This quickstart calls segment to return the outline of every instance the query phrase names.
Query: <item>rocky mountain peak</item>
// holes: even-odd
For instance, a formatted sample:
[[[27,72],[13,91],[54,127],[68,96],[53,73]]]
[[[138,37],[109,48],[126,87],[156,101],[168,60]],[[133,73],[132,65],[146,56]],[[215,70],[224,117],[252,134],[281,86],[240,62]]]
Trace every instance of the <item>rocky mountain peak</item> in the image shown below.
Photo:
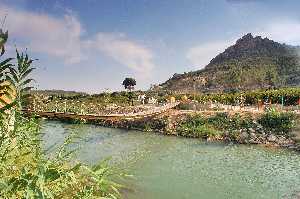
[[[300,86],[300,66],[299,57],[300,47],[281,44],[267,38],[263,38],[260,36],[253,36],[250,32],[240,38],[231,46],[211,60],[209,64],[203,69],[182,74],[177,74],[161,85],[165,88],[178,91],[194,90],[194,85],[196,84],[197,90],[207,92],[217,92],[228,89],[237,88],[243,90],[261,88],[267,87],[266,81],[271,75],[272,81],[277,87],[286,86]]]
[[[260,36],[253,37],[253,36],[250,32],[239,39],[237,40],[235,44],[229,47],[222,53],[218,55],[213,59],[211,61],[209,65],[207,66],[209,67],[214,64],[216,64],[225,61],[223,60],[236,59],[240,59],[244,57],[249,57],[249,56],[253,57],[266,56],[273,56],[275,52],[276,54],[279,53],[281,54],[286,52],[286,48],[285,46],[281,44],[268,39],[269,38],[264,38],[264,39]]]

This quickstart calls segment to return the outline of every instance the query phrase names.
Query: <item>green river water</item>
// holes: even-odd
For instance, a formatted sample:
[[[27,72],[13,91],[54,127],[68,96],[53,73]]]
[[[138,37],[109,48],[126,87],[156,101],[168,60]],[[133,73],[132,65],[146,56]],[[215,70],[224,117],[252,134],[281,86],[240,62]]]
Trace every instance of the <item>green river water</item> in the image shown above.
[[[300,191],[300,154],[289,150],[266,148],[258,146],[228,145],[217,143],[208,143],[202,140],[165,136],[154,133],[146,133],[137,131],[107,128],[91,125],[84,125],[68,124],[52,121],[44,121],[42,130],[45,149],[61,144],[66,136],[73,132],[79,135],[74,145],[81,146],[77,153],[77,159],[89,164],[94,164],[107,157],[111,157],[111,161],[126,166],[127,172],[135,176],[126,180],[127,187],[132,188],[124,194],[127,199],[243,199],[261,199],[294,198],[296,193]]]

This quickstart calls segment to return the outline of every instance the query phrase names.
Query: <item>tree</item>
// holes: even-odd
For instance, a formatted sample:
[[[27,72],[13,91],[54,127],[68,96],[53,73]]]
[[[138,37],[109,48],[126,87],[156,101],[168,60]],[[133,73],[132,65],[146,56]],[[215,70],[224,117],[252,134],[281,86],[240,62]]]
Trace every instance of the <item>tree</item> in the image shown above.
[[[129,77],[125,78],[122,84],[125,88],[126,89],[130,91],[131,92],[134,88],[134,87],[136,84],[136,80],[133,78],[127,78]]]
[[[133,78],[127,78],[129,77],[125,78],[122,84],[123,86],[124,84],[125,89],[127,89],[129,91],[128,96],[129,101],[131,101],[131,105],[133,106],[133,98],[132,89],[133,91],[135,84],[136,86],[136,80]]]

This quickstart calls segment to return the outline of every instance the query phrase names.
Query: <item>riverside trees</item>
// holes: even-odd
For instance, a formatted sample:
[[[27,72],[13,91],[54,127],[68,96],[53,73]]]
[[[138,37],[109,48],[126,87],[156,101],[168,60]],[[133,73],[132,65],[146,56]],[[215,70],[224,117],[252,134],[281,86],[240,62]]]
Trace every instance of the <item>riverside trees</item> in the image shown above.
[[[134,90],[134,86],[136,85],[136,80],[134,78],[128,77],[126,78],[125,78],[122,84],[125,88],[125,89],[129,91],[128,93],[128,97],[131,102],[132,107],[133,105],[133,95],[132,90]]]

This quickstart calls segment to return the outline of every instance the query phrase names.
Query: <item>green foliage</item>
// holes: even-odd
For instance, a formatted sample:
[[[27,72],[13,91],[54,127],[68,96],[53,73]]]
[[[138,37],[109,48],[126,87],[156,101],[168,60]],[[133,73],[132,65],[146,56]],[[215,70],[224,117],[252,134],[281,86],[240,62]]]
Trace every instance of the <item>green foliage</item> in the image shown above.
[[[8,58],[1,62],[0,63],[0,104],[2,104],[4,108],[5,109],[8,104],[7,103],[2,97],[3,96],[5,96],[9,98],[11,97],[11,87],[10,85],[6,83],[6,74],[10,67],[12,67],[12,66],[11,62],[12,58]]]
[[[221,133],[213,127],[215,126],[209,124],[206,119],[200,116],[196,116],[190,118],[186,121],[181,124],[180,125],[177,129],[180,135],[188,137],[199,137],[206,138],[215,136]]]
[[[130,78],[128,77],[126,78],[125,78],[122,84],[125,88],[126,89],[130,90],[129,91],[133,90],[135,85],[136,85],[136,80],[134,78]]]
[[[34,69],[36,69],[31,66],[34,60],[29,58],[30,57],[26,54],[22,53],[20,54],[17,49],[16,51],[17,57],[17,64],[12,67],[9,67],[9,72],[7,76],[6,77],[9,82],[15,87],[16,91],[16,96],[17,102],[20,108],[22,108],[22,100],[24,100],[27,95],[26,93],[34,87],[29,86],[30,83],[35,80],[28,78],[28,76]]]
[[[83,94],[69,93],[65,95],[58,95],[52,92],[42,91],[44,92],[30,92],[30,96],[26,102],[26,108],[33,110],[33,109],[41,111],[53,111],[64,112],[66,107],[66,111],[72,113],[79,113],[81,112],[95,114],[101,112],[107,112],[111,109],[129,109],[134,109],[134,107],[128,107],[128,103],[134,102],[134,104],[139,103],[135,100],[141,91],[127,92],[123,91],[119,92],[108,93],[92,94],[94,95]]]
[[[68,160],[73,151],[66,150],[66,146],[72,141],[70,136],[59,149],[55,157],[51,159],[45,153],[42,149],[41,142],[41,136],[39,132],[40,128],[37,119],[24,117],[20,111],[22,99],[24,100],[26,92],[32,88],[27,85],[33,80],[26,77],[35,69],[31,67],[32,61],[27,54],[20,54],[17,50],[17,66],[10,64],[11,59],[7,59],[0,63],[0,84],[8,80],[15,90],[16,96],[16,101],[19,106],[17,108],[10,104],[5,104],[0,113],[0,194],[1,198],[73,198],[108,198],[115,199],[120,197],[119,189],[120,185],[110,180],[112,176],[116,177],[115,171],[106,163],[100,164],[91,168],[80,163],[74,164]],[[1,84],[1,95],[6,94],[7,89]]]
[[[215,137],[215,136],[220,134],[221,133],[212,127],[208,125],[204,124],[204,125],[193,126],[187,125],[182,125],[179,130],[181,136],[190,137],[197,137],[204,138]]]
[[[238,114],[230,116],[226,113],[218,113],[212,116],[206,117],[200,115],[192,116],[180,124],[177,129],[180,135],[191,137],[205,137],[203,138],[212,137],[219,137],[228,134],[227,136],[235,138],[237,131],[241,129],[245,129],[254,128],[256,125],[253,118],[248,115],[242,117]]]
[[[211,101],[226,104],[236,104],[240,99],[240,98],[242,94],[245,99],[245,104],[251,105],[255,105],[258,103],[258,99],[263,101],[267,100],[271,100],[272,103],[282,104],[282,98],[283,100],[283,104],[287,106],[290,105],[298,105],[298,101],[300,98],[300,88],[281,88],[279,89],[255,90],[242,92],[228,93],[224,93],[206,94],[198,95],[196,96],[196,100],[202,103]],[[193,98],[192,94],[189,98]]]
[[[7,135],[4,131],[3,125],[0,126],[1,130],[0,136],[0,153],[1,157],[0,166],[0,195],[5,198],[88,198],[87,196],[94,198],[104,197],[109,198],[120,198],[118,190],[121,186],[111,180],[112,176],[117,177],[117,172],[105,161],[91,168],[80,163],[72,164],[68,161],[69,157],[72,153],[66,147],[72,140],[72,135],[66,139],[65,143],[60,147],[55,156],[51,159],[46,156],[42,150],[40,141],[39,126],[36,119],[28,119],[17,113],[15,128],[11,134]]]
[[[129,103],[131,102],[132,107],[133,105],[133,97],[134,97],[132,92],[130,92],[133,90],[135,85],[136,85],[136,80],[133,78],[127,78],[129,77],[125,78],[122,84],[125,88],[126,89],[129,91],[130,91],[128,94]]]
[[[228,115],[228,113],[217,113],[217,114],[213,116],[208,118],[208,123],[209,123],[216,127],[217,129],[225,131],[232,131],[244,128],[250,128],[254,126],[253,119],[253,118],[249,115],[242,117],[238,114],[235,114],[231,116]]]
[[[286,87],[300,85],[300,66],[298,54],[299,48],[278,43],[268,39],[263,39],[260,37],[254,37],[251,35],[247,35],[239,40],[232,46],[231,46],[211,60],[211,62],[203,69],[196,71],[180,74],[174,74],[174,76],[161,85],[166,90],[189,92],[193,91],[194,79],[205,79],[205,82],[198,82],[197,86],[197,90],[203,92],[219,92],[224,90],[233,89],[245,90],[261,89],[273,87]]]
[[[266,129],[271,132],[278,134],[282,134],[287,135],[291,129],[295,126],[295,114],[294,114],[290,112],[279,112],[273,109],[274,110],[271,109],[264,114],[258,119],[258,123],[260,124]]]
[[[250,115],[246,115],[242,116],[238,114],[233,115],[229,115],[226,113],[218,113],[214,115],[208,117],[204,117],[200,115],[191,116],[186,120],[181,123],[177,129],[178,133],[181,135],[189,137],[214,137],[223,136],[228,137],[228,136],[234,140],[238,134],[240,130],[255,131],[255,129],[262,129],[269,133],[276,134],[280,134],[286,136],[290,136],[291,129],[295,126],[295,114],[288,112],[278,112],[272,109],[271,110],[257,118],[254,118]]]
[[[21,54],[16,50],[17,59],[16,60],[16,64],[12,64],[11,61],[14,59],[10,58],[6,59],[0,63],[0,102],[3,111],[17,104],[17,108],[20,109],[22,108],[22,103],[28,95],[27,93],[32,87],[28,85],[34,80],[28,77],[35,68],[31,66],[34,60],[30,59],[27,54],[21,53]]]

